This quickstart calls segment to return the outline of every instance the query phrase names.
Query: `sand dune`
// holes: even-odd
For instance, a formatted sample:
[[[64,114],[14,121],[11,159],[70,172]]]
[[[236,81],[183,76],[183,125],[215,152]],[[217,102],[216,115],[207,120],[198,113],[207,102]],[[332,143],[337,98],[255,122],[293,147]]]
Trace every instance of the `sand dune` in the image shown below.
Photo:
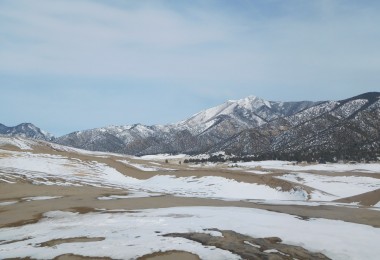
[[[147,259],[237,259],[249,253],[249,245],[239,238],[253,239],[270,235],[283,240],[282,247],[252,249],[255,254],[287,259],[286,252],[291,252],[297,246],[307,254],[336,259],[372,259],[380,253],[374,242],[380,240],[380,210],[375,206],[380,200],[378,173],[354,171],[346,172],[331,172],[311,170],[304,173],[280,168],[267,170],[263,173],[256,168],[257,174],[250,168],[229,169],[226,165],[210,165],[196,168],[175,162],[169,163],[158,160],[141,159],[129,156],[85,151],[54,145],[40,141],[28,141],[24,144],[22,139],[8,143],[3,138],[0,153],[0,254],[6,258],[29,257],[63,259],[124,259],[132,258]],[[210,241],[217,241],[218,232],[206,231],[215,228],[238,235],[229,237],[236,245],[233,250],[224,242],[212,250],[207,246]],[[201,243],[185,237],[192,235],[168,237],[168,233],[196,234],[206,240]],[[119,244],[118,248],[130,248],[126,250],[101,250]],[[310,237],[303,232],[309,229]],[[358,237],[347,237],[349,233]]]

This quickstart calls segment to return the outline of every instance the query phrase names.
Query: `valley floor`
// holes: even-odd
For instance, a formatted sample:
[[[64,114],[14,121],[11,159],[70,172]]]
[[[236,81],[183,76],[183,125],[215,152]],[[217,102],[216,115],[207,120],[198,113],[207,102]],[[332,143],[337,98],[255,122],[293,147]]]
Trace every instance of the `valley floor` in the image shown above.
[[[149,156],[140,158],[106,153],[90,152],[43,142],[14,138],[0,137],[0,259],[200,259],[377,259],[380,254],[380,164],[341,165],[337,164],[317,165],[293,165],[288,162],[259,162],[231,164],[211,164],[201,165],[183,164],[184,156]]]

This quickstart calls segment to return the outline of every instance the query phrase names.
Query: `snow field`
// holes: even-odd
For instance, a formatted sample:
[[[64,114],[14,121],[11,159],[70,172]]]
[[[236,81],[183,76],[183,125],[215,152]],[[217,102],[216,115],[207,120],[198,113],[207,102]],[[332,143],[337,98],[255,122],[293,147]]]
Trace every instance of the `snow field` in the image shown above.
[[[135,213],[95,213],[81,214],[57,211],[45,213],[45,218],[37,223],[13,228],[4,228],[0,234],[0,240],[9,241],[24,240],[12,243],[0,243],[0,251],[3,257],[15,257],[32,256],[38,258],[52,258],[58,255],[69,253],[91,256],[106,256],[119,259],[135,258],[139,256],[161,250],[184,250],[197,254],[203,259],[238,259],[238,257],[229,252],[211,247],[205,247],[195,242],[181,238],[161,237],[162,234],[177,232],[207,232],[203,229],[217,228],[223,230],[231,230],[254,237],[267,237],[276,236],[283,239],[283,243],[301,246],[313,252],[320,252],[333,259],[376,259],[380,253],[378,245],[380,238],[380,230],[369,226],[333,220],[317,219],[302,220],[290,215],[254,209],[227,207],[178,207],[172,208],[143,210]],[[60,244],[53,247],[41,247],[37,245],[53,239],[68,238],[75,237],[105,237],[103,241],[80,243],[70,243]]]
[[[236,163],[239,167],[252,168],[260,166],[264,169],[277,169],[289,171],[318,171],[341,172],[359,172],[380,173],[380,163],[376,163],[366,164],[362,163],[354,164],[345,164],[335,163],[325,164],[303,165],[292,165],[292,163],[288,161],[256,161],[258,162],[252,161],[254,162],[242,162]],[[230,166],[235,165],[235,164],[230,164]]]
[[[122,174],[107,165],[96,162],[86,162],[75,159],[71,159],[61,156],[42,154],[22,153],[18,153],[10,157],[0,158],[1,169],[0,178],[8,178],[18,176],[33,180],[36,184],[59,185],[86,185],[112,187],[127,189],[134,191],[146,191],[170,194],[178,196],[208,198],[216,198],[229,200],[254,199],[305,200],[307,196],[306,192],[301,189],[297,189],[286,192],[263,185],[239,182],[221,177],[208,176],[199,178],[191,177],[178,177],[166,175],[158,175],[146,180],[139,180]]]
[[[31,141],[27,141],[27,140],[15,137],[4,137],[0,136],[0,147],[6,145],[11,145],[17,147],[22,150],[32,150],[32,148],[31,146],[33,142]]]
[[[277,177],[277,178],[294,182],[306,185],[316,189],[321,190],[334,195],[338,197],[348,197],[364,193],[375,190],[380,189],[380,179],[372,178],[368,177],[348,176],[329,176],[313,174],[303,173],[292,173]]]
[[[120,162],[126,165],[135,167],[136,168],[142,171],[152,172],[157,171],[174,171],[174,169],[169,168],[165,168],[161,167],[144,165],[145,164],[132,163],[127,160],[117,160]]]

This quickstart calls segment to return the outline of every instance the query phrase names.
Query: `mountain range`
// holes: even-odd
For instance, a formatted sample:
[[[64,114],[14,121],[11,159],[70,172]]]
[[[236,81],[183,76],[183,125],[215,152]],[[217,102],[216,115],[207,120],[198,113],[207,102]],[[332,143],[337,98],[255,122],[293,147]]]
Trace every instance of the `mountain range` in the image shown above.
[[[37,139],[38,140],[52,141],[56,138],[53,135],[47,132],[42,130],[31,123],[23,123],[13,127],[9,127],[2,124],[0,124],[0,135],[9,136],[17,136],[27,138]]]
[[[200,112],[183,121],[173,124],[148,126],[139,124],[120,126],[111,126],[75,132],[59,137],[54,137],[31,124],[22,124],[15,127],[7,127],[0,124],[0,134],[33,138],[54,142],[65,145],[89,150],[102,151],[139,155],[165,153],[182,153],[191,154],[212,153],[220,151],[237,155],[254,155],[258,158],[265,159],[313,160],[320,158],[333,159],[375,159],[380,150],[380,92],[370,92],[339,101],[319,101],[281,102],[269,101],[253,96],[238,100],[230,100],[220,105]]]

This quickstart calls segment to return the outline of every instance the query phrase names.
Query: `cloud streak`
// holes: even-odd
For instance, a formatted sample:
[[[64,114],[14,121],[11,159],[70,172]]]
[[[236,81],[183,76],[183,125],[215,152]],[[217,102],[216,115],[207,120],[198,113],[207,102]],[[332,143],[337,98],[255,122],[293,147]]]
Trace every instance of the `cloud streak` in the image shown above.
[[[228,99],[240,98],[251,94],[272,100],[337,99],[367,91],[379,90],[380,74],[380,50],[378,46],[380,39],[380,4],[376,1],[308,1],[292,0],[287,2],[274,0],[270,1],[176,1],[52,1],[2,0],[0,6],[0,76],[1,89],[8,88],[7,93],[16,86],[25,88],[34,87],[40,94],[41,98],[50,98],[40,91],[45,88],[66,88],[59,83],[63,80],[73,86],[78,79],[88,89],[97,81],[103,82],[100,93],[112,88],[112,80],[118,80],[117,88],[120,94],[134,93],[134,100],[143,100],[145,91],[161,89],[165,92],[181,89],[194,103],[201,97],[214,103],[204,104],[203,108]],[[187,116],[187,110],[174,117],[180,119]],[[130,91],[138,87],[141,91]],[[196,106],[191,112],[198,112]]]
[[[372,69],[379,68],[379,52],[377,46],[379,35],[377,12],[363,7],[356,10],[347,8],[342,11],[339,5],[328,4],[324,0],[314,12],[314,18],[301,18],[293,16],[298,9],[268,18],[257,15],[235,19],[237,15],[222,9],[215,11],[209,6],[204,10],[199,9],[196,5],[181,12],[175,9],[147,3],[128,8],[118,8],[105,4],[108,2],[76,1],[38,1],[38,4],[30,1],[3,1],[0,13],[3,24],[1,31],[3,35],[0,67],[2,71],[29,73],[48,73],[68,75],[140,77],[207,80],[225,77],[229,80],[263,83],[269,75],[277,74],[283,78],[283,74],[295,76],[309,68],[316,71],[318,77],[327,70],[337,70]],[[251,6],[253,14],[258,13],[258,9]]]

